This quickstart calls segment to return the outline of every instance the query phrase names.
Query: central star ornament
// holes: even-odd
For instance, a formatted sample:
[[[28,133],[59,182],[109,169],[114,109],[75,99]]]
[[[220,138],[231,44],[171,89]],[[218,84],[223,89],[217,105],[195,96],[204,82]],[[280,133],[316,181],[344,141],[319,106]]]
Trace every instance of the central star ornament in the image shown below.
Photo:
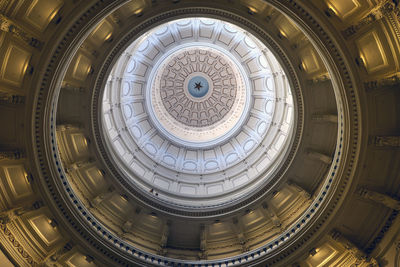
[[[194,86],[196,90],[197,89],[199,92],[200,90],[203,86],[202,87],[201,82],[199,82],[194,84],[196,85]]]

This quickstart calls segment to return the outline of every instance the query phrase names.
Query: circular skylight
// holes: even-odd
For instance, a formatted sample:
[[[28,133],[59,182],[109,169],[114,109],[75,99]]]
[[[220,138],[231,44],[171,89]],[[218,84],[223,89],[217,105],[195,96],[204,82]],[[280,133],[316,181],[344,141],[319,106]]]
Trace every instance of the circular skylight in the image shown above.
[[[192,73],[193,75],[187,82],[185,81],[184,93],[189,92],[190,96],[194,97],[194,100],[200,100],[205,97],[204,96],[208,94],[209,90],[209,83],[207,78],[208,77],[201,73]],[[198,126],[198,123],[195,123],[194,126]],[[206,119],[206,117],[203,118]]]
[[[271,51],[253,35],[238,26],[220,20],[207,18],[189,18],[171,21],[149,31],[130,45],[115,64],[104,90],[102,109],[102,120],[108,147],[116,163],[129,181],[147,192],[158,193],[149,195],[170,204],[198,208],[223,205],[243,196],[267,182],[284,158],[292,136],[294,112],[291,91],[284,71]]]

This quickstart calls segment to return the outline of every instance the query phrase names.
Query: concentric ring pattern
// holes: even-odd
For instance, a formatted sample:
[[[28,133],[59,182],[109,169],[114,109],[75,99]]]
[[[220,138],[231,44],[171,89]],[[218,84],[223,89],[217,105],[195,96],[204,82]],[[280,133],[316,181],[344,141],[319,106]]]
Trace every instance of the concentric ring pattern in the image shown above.
[[[227,133],[239,127],[238,123],[245,115],[246,100],[249,100],[243,76],[232,60],[217,50],[209,47],[198,48],[191,46],[182,49],[168,57],[162,65],[157,69],[151,86],[150,103],[148,103],[148,109],[155,119],[155,124],[160,125],[164,133],[176,142],[178,146],[187,143],[194,147],[203,147],[221,138]],[[208,94],[201,98],[193,97],[189,90],[196,90],[196,88],[188,88],[192,79],[203,79],[208,86]],[[200,80],[198,85],[202,86]]]
[[[162,94],[161,98],[166,111],[176,120],[190,127],[202,127],[214,124],[222,119],[231,109],[236,98],[237,84],[233,71],[229,64],[216,54],[210,51],[190,48],[190,51],[184,51],[177,54],[171,61],[166,63],[164,67],[159,86],[160,91],[155,94]]]
[[[91,1],[79,3],[83,14],[70,14],[73,19],[70,24],[62,20],[67,30],[57,34],[44,61],[49,64],[40,75],[33,78],[38,88],[35,100],[33,155],[37,156],[37,184],[55,214],[54,218],[40,217],[46,228],[39,228],[36,217],[30,220],[37,233],[57,233],[58,226],[69,229],[76,243],[82,244],[97,264],[103,259],[107,266],[116,263],[126,266],[233,266],[287,264],[303,253],[301,264],[316,261],[308,252],[314,247],[311,254],[322,255],[332,243],[336,249],[337,233],[329,234],[333,225],[343,225],[332,220],[348,196],[352,197],[351,189],[357,179],[354,169],[362,161],[360,144],[367,139],[361,128],[360,104],[352,64],[328,30],[325,14],[308,2],[283,0],[249,1],[199,1],[97,1],[93,6]]]
[[[0,266],[68,266],[72,267],[145,266],[205,267],[278,266],[370,266],[400,266],[400,220],[399,216],[400,158],[400,90],[400,6],[393,0],[74,0],[0,0],[0,124],[4,126],[0,132]]]
[[[130,179],[146,191],[156,190],[158,198],[169,202],[190,206],[219,205],[245,194],[266,181],[284,156],[293,132],[293,101],[290,88],[284,72],[275,57],[266,46],[250,33],[230,23],[210,18],[193,18],[175,20],[161,25],[151,30],[128,47],[116,63],[107,83],[103,101],[103,121],[110,151],[116,156],[116,162]],[[200,97],[193,97],[188,88],[192,79],[197,77],[204,79],[208,87],[206,93]],[[196,83],[199,90],[203,87],[200,81]],[[230,193],[236,191],[235,196]]]

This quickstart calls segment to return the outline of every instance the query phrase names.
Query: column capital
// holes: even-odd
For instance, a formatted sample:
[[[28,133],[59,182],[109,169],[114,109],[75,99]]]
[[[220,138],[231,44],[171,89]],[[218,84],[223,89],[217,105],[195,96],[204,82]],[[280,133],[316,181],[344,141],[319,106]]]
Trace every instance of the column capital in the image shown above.
[[[357,247],[341,233],[337,230],[335,229],[331,231],[330,236],[333,240],[344,247],[346,251],[350,253],[356,260],[356,264],[361,264],[366,262],[367,256],[364,252]]]

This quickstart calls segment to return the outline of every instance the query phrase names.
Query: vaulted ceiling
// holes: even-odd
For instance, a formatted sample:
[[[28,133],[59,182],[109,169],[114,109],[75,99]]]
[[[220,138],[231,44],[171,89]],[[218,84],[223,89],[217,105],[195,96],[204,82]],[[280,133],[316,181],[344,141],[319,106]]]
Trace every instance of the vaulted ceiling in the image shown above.
[[[0,0],[0,201],[0,262],[5,266],[113,266],[400,266],[400,163],[400,50],[400,8],[395,0],[314,0],[310,1],[272,0],[152,0],[114,1],[44,0],[26,1]],[[207,99],[183,92],[188,100],[176,97],[192,77],[204,75],[211,91],[223,84],[226,91],[216,93],[214,105],[204,103],[205,111],[194,103]],[[204,56],[209,60],[210,70],[197,69]],[[223,121],[238,108],[238,119],[229,124]],[[206,139],[196,133],[196,126],[210,132]],[[162,119],[181,122],[168,126]],[[172,78],[178,73],[183,80]]]

